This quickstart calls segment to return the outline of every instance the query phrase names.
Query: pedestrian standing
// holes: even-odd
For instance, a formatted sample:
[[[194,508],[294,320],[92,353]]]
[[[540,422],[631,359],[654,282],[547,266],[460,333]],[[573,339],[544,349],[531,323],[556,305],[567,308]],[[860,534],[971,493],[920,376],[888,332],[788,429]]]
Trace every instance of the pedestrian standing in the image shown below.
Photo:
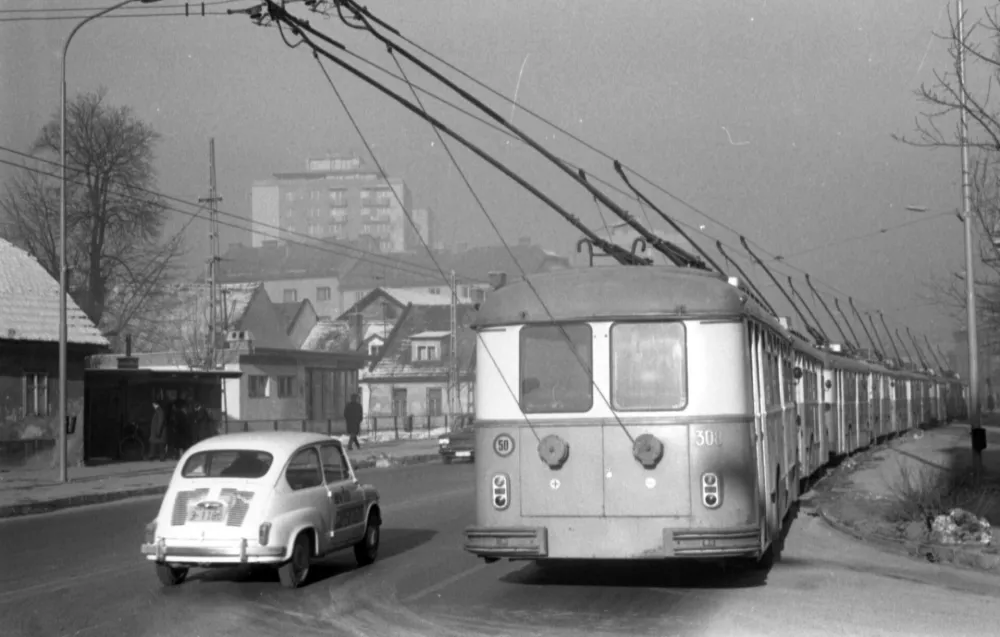
[[[360,444],[358,437],[363,419],[363,410],[358,393],[352,393],[350,401],[346,406],[344,412],[344,417],[346,422],[347,432],[350,437],[348,445],[348,450],[352,449],[352,445],[360,450]]]
[[[151,419],[149,439],[150,449],[147,458],[151,460],[155,457],[162,461],[166,459],[166,419],[163,409],[159,403],[155,401],[153,403],[153,414]]]

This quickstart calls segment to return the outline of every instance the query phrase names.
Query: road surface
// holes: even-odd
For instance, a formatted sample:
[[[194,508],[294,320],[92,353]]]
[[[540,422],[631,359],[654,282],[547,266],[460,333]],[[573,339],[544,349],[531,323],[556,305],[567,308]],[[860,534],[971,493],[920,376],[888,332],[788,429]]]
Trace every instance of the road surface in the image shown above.
[[[135,500],[0,522],[0,632],[8,637],[48,636],[101,637],[109,635],[181,637],[318,635],[464,637],[480,635],[656,635],[785,636],[833,635],[980,636],[993,634],[1000,623],[1000,578],[971,571],[961,571],[887,555],[835,533],[815,518],[799,516],[786,543],[785,559],[768,574],[724,573],[712,567],[683,568],[628,564],[569,564],[556,568],[506,562],[486,565],[461,550],[462,529],[471,522],[472,466],[432,464],[358,473],[383,491],[385,524],[379,561],[368,569],[357,569],[350,551],[315,566],[308,585],[295,591],[281,588],[272,570],[195,571],[181,587],[161,589],[151,566],[138,555],[145,523],[155,515],[158,499]]]

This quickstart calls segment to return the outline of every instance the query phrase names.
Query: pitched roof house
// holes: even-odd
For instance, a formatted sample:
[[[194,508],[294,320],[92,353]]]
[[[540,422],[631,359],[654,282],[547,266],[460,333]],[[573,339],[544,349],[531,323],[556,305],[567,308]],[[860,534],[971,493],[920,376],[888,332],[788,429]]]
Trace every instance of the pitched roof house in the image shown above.
[[[21,444],[13,441],[31,439],[31,445],[14,451],[13,456],[23,458],[31,450],[42,450],[42,455],[34,459],[33,463],[52,464],[56,459],[54,440],[58,435],[58,401],[60,297],[59,284],[29,253],[0,238],[0,438],[6,446]],[[84,360],[87,356],[107,349],[109,342],[71,298],[67,298],[67,415],[76,419],[76,426],[68,437],[68,458],[70,465],[82,462],[83,432]]]
[[[432,417],[440,416],[448,407],[449,391],[453,386],[450,376],[457,362],[459,378],[458,411],[463,414],[471,408],[475,371],[475,353],[476,335],[470,326],[475,313],[475,306],[464,304],[456,306],[456,316],[458,327],[455,352],[451,352],[450,307],[434,305],[425,306],[409,305],[403,311],[386,340],[384,348],[373,361],[367,373],[360,377],[359,382],[370,390],[368,411],[375,415],[416,415]]]

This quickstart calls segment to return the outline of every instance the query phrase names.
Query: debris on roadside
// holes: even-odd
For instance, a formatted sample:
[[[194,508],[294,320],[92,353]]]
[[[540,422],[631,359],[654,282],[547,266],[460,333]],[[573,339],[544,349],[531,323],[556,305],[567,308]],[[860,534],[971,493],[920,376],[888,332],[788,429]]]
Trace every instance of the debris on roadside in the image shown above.
[[[976,544],[988,547],[992,542],[992,532],[990,524],[985,518],[980,518],[970,512],[960,508],[954,508],[946,514],[936,515],[931,524],[931,542],[950,545],[961,544]]]

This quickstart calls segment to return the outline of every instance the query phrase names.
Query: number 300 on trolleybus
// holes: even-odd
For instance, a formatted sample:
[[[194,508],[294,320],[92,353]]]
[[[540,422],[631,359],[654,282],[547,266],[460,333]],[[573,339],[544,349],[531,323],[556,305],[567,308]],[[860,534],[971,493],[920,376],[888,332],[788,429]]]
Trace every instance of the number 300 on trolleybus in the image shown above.
[[[640,268],[585,268],[534,275],[490,292],[477,315],[476,458],[476,524],[465,531],[465,549],[490,561],[502,558],[538,560],[563,559],[747,558],[769,563],[779,549],[782,522],[797,493],[797,438],[791,362],[794,358],[790,333],[731,280],[703,272],[653,266]]]

